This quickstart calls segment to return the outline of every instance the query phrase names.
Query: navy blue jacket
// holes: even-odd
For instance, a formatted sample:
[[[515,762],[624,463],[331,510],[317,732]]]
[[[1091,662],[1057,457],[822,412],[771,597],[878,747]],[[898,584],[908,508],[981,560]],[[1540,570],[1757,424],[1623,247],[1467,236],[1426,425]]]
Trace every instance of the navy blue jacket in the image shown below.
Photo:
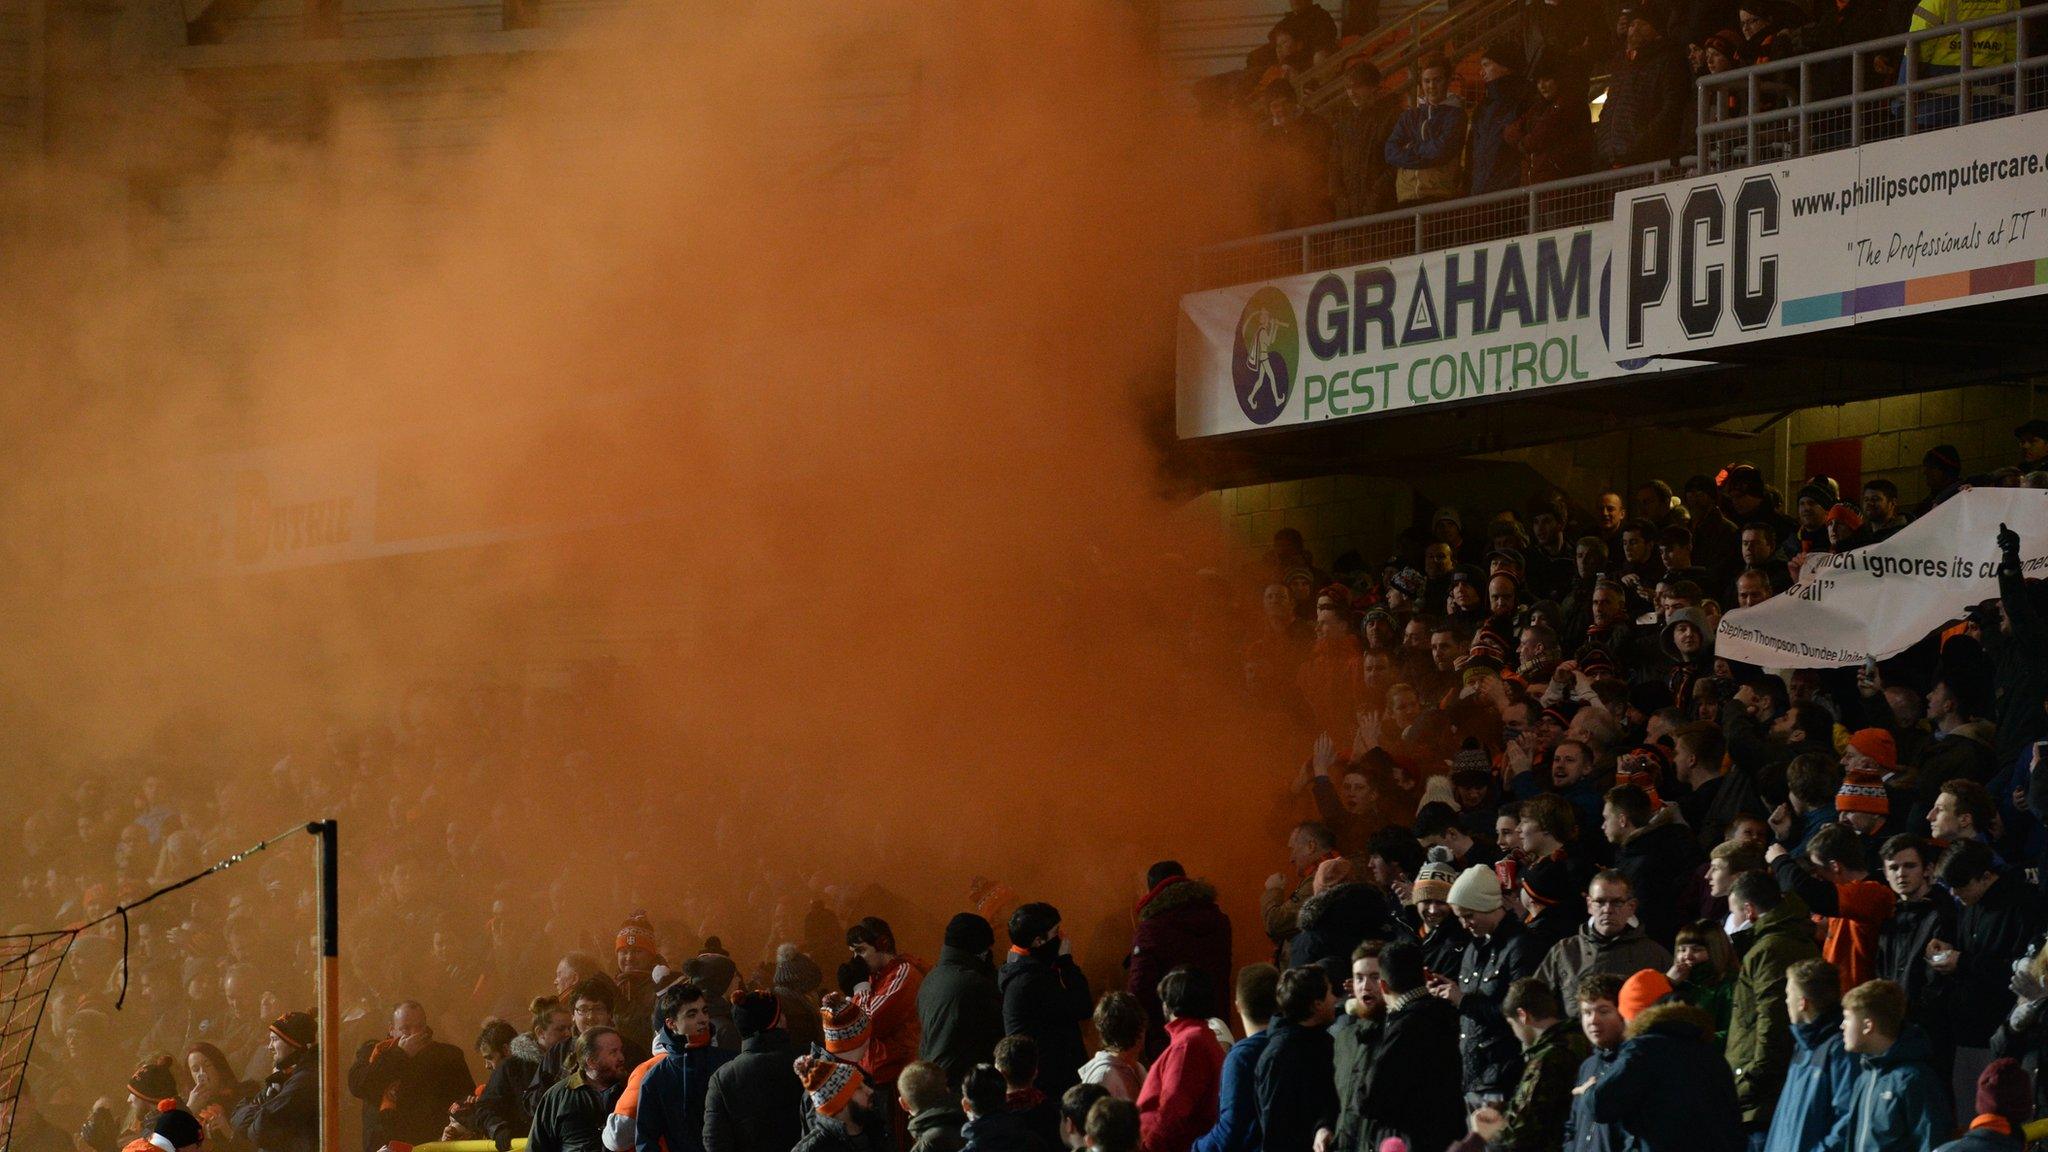
[[[1221,1072],[1219,1116],[1215,1126],[1192,1146],[1191,1152],[1256,1152],[1262,1145],[1256,1077],[1258,1063],[1273,1035],[1270,1028],[1248,1036],[1232,1045],[1225,1056]]]
[[[1593,1117],[1594,1095],[1590,1089],[1574,1096],[1566,1124],[1565,1145],[1567,1152],[1627,1152],[1629,1145],[1627,1133],[1617,1123],[1601,1123]],[[1595,1049],[1581,1064],[1575,1084],[1583,1084],[1590,1078],[1597,1083],[1611,1073],[1617,1062],[1620,1052],[1619,1048],[1612,1050]]]
[[[1628,1037],[1608,1075],[1589,1090],[1595,1122],[1618,1124],[1643,1152],[1743,1152],[1746,1146],[1732,1072],[1717,1043],[1715,1022],[1705,1011],[1682,1003],[1667,1003],[1643,1011],[1629,1024]]]
[[[1310,1152],[1318,1128],[1336,1128],[1339,1111],[1335,1088],[1334,1039],[1325,1027],[1310,1027],[1278,1020],[1269,1030],[1273,1035],[1257,1063],[1256,1084],[1263,1152]]]
[[[690,1049],[663,1024],[657,1032],[657,1043],[668,1046],[642,1079],[635,1128],[635,1152],[704,1152],[703,1136],[706,1116],[706,1097],[713,1073],[740,1054],[713,1044]]]
[[[1859,1060],[1845,1049],[1841,1031],[1842,1012],[1834,1010],[1809,1023],[1791,1025],[1795,1047],[1762,1152],[1846,1152],[1856,1079],[1860,1073]]]

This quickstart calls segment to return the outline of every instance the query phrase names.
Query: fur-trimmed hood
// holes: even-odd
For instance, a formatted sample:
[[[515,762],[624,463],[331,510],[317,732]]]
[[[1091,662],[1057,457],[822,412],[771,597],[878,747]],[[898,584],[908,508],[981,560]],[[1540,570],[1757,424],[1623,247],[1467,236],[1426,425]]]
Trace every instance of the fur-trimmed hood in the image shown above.
[[[509,1043],[509,1051],[511,1055],[538,1065],[544,1063],[545,1057],[537,1042],[530,1032],[522,1032],[514,1037]]]
[[[1138,906],[1137,915],[1138,920],[1147,920],[1166,915],[1185,907],[1203,903],[1215,905],[1217,892],[1214,887],[1205,881],[1181,877],[1163,885]]]
[[[1297,923],[1302,930],[1314,929],[1327,915],[1349,906],[1373,914],[1383,914],[1384,905],[1376,888],[1362,882],[1347,882],[1335,886],[1302,902]]]
[[[1712,1044],[1717,1043],[1717,1026],[1712,1016],[1703,1009],[1678,1001],[1673,1001],[1656,1005],[1643,1011],[1627,1024],[1626,1037],[1632,1039],[1653,1029],[1674,1033],[1691,1030],[1701,1042]]]

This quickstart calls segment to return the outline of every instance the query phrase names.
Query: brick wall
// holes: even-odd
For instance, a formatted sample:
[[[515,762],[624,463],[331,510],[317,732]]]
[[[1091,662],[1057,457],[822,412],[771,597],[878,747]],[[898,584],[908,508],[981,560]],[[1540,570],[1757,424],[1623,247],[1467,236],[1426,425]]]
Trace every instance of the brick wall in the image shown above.
[[[2017,459],[2011,428],[2033,415],[2048,415],[2048,385],[1986,385],[1797,410],[1759,433],[1749,433],[1771,419],[1768,413],[1729,421],[1713,430],[1657,429],[1618,433],[1489,455],[1481,459],[1527,465],[1587,504],[1603,489],[1628,490],[1640,481],[1661,477],[1677,487],[1691,474],[1712,474],[1730,462],[1749,461],[1789,494],[1802,479],[1806,445],[1850,437],[1862,439],[1862,478],[1884,477],[1894,482],[1908,504],[1925,494],[1918,464],[1924,451],[1940,443],[1958,447],[1967,473],[1989,471]],[[1190,506],[1190,514],[1219,517],[1228,532],[1234,569],[1262,555],[1276,528],[1297,527],[1320,564],[1354,548],[1371,560],[1385,556],[1396,533],[1410,521],[1416,494],[1404,483],[1374,477],[1330,476],[1224,489],[1208,493]],[[1503,491],[1498,507],[1521,507],[1527,491]],[[1468,525],[1496,508],[1464,507]]]

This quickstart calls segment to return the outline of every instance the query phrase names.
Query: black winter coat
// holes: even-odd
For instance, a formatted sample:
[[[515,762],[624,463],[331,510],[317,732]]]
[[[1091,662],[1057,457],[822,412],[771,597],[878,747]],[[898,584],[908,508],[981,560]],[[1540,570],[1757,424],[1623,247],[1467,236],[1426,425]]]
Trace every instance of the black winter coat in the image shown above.
[[[1514,980],[1534,975],[1544,956],[1540,943],[1513,915],[1507,915],[1487,939],[1472,939],[1465,952],[1458,981],[1463,991],[1459,1011],[1464,1092],[1509,1096],[1520,1079],[1523,1062],[1520,1044],[1501,1013],[1500,1004]]]
[[[1925,958],[1929,941],[1938,938],[1952,942],[1956,941],[1957,904],[1945,888],[1930,886],[1929,895],[1923,899],[1898,902],[1895,906],[1893,915],[1880,926],[1876,958],[1876,976],[1901,985],[1907,993],[1910,1018],[1927,1026],[1931,1018],[1927,993],[1930,971]]]
[[[1667,805],[1643,828],[1634,833],[1616,850],[1615,867],[1629,878],[1644,934],[1667,949],[1672,947],[1677,930],[1690,919],[1685,901],[1696,872],[1705,861],[1705,854],[1689,828],[1675,820],[1677,809]]]
[[[977,1064],[990,1062],[995,1045],[1004,1036],[1003,995],[998,985],[996,970],[987,956],[944,945],[935,964],[925,975],[918,991],[917,1005],[921,1029],[919,1058],[943,1067],[952,1086],[960,1085],[966,1072]]]
[[[1705,1011],[1679,1002],[1646,1009],[1630,1023],[1627,1039],[1609,1072],[1592,1087],[1594,1122],[1621,1125],[1642,1152],[1741,1152],[1746,1147],[1732,1072],[1718,1047],[1714,1022]]]
[[[862,1116],[863,1129],[859,1135],[850,1135],[840,1120],[811,1114],[805,1133],[796,1146],[797,1152],[893,1152],[895,1145],[885,1118],[873,1115]]]
[[[1520,154],[1505,138],[1506,130],[1517,121],[1536,98],[1534,87],[1519,75],[1507,74],[1487,85],[1484,97],[1472,115],[1468,140],[1471,193],[1476,196],[1521,186],[1523,167]]]
[[[319,1087],[318,1083],[319,1053],[315,1046],[304,1050],[296,1062],[267,1076],[260,1090],[236,1108],[232,1125],[261,1152],[315,1152],[318,1142]]]
[[[1300,930],[1288,944],[1290,964],[1295,967],[1309,966],[1333,956],[1349,966],[1352,952],[1367,937],[1390,938],[1392,923],[1386,900],[1375,887],[1364,883],[1344,883],[1312,897],[1302,905],[1298,920]]]
[[[1035,1042],[1039,1055],[1038,1088],[1054,1100],[1079,1081],[1079,1068],[1090,1058],[1082,1039],[1081,1024],[1092,1017],[1093,1003],[1087,978],[1070,955],[1059,955],[1055,946],[1049,945],[1028,953],[1014,953],[1000,971],[998,980],[1003,996],[1003,1021],[1006,1034],[1026,1034]]]
[[[963,1125],[964,1152],[1052,1152],[1038,1135],[1031,1131],[1022,1112],[1005,1111],[970,1119]]]
[[[1423,992],[1416,1000],[1387,1015],[1356,1103],[1365,1130],[1360,1149],[1377,1150],[1387,1136],[1403,1137],[1411,1149],[1444,1149],[1462,1136],[1467,1126],[1461,1083],[1461,1058],[1457,1036],[1460,1012],[1446,1001]]]
[[[703,1143],[706,1152],[788,1152],[801,1140],[801,1119],[805,1104],[802,1083],[792,1072],[795,1050],[786,1029],[771,1029],[743,1040],[741,1053],[711,1074],[704,1107]]]
[[[1325,1027],[1310,1027],[1278,1020],[1272,1026],[1273,1033],[1256,1066],[1255,1083],[1264,1152],[1311,1152],[1318,1128],[1336,1129],[1339,1109],[1334,1083],[1334,1039]]]
[[[395,1140],[415,1144],[439,1140],[449,1118],[449,1106],[470,1096],[476,1089],[462,1050],[451,1044],[431,1040],[416,1054],[408,1054],[394,1038],[378,1042],[348,1073],[349,1092],[370,1107],[377,1118],[374,1131],[364,1135],[373,1148]],[[389,1097],[389,1107],[379,1106]]]
[[[1193,967],[1207,975],[1214,990],[1233,988],[1231,921],[1217,904],[1215,889],[1206,882],[1182,877],[1164,881],[1138,905],[1132,948],[1126,960],[1126,990],[1143,1004],[1148,1015],[1147,1052],[1152,1059],[1165,1049],[1167,1040],[1157,986],[1163,975],[1184,964]]]
[[[1938,1022],[1946,1028],[1945,1040],[1959,1047],[1987,1047],[1993,1034],[2017,1000],[2010,988],[2013,960],[2023,957],[2042,931],[2044,919],[2040,893],[2015,871],[2001,876],[1974,905],[1960,910],[1956,939],[1950,940],[1962,953],[1955,972],[1932,975],[1928,988],[1940,1011]]]
[[[530,1035],[523,1034],[514,1039],[511,1052],[496,1066],[479,1097],[473,1114],[478,1130],[502,1152],[510,1147],[510,1141],[524,1136],[530,1128],[532,1111],[547,1086],[536,1083],[540,1075],[542,1054]]]

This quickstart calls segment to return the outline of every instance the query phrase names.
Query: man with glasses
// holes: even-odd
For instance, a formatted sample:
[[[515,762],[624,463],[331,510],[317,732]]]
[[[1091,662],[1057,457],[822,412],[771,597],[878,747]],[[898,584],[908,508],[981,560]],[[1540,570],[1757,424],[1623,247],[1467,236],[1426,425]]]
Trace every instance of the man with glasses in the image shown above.
[[[1589,918],[1575,934],[1556,942],[1539,966],[1535,975],[1555,989],[1576,989],[1583,977],[1599,972],[1625,977],[1647,967],[1661,972],[1671,966],[1671,953],[1631,923],[1638,906],[1630,880],[1619,871],[1609,869],[1597,874],[1588,889],[1587,904]]]

